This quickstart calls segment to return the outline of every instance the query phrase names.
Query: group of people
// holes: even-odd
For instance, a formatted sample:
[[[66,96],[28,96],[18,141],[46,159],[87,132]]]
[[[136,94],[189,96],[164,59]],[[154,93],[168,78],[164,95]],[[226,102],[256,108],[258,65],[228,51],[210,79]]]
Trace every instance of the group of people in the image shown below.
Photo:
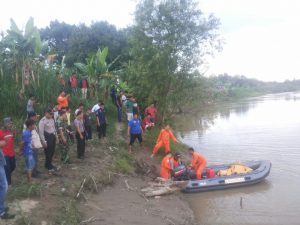
[[[70,90],[74,95],[78,93],[80,89],[82,99],[86,99],[89,86],[89,84],[86,76],[80,76],[80,80],[78,82],[77,75],[74,73],[72,73],[68,80],[68,86]],[[66,81],[65,80],[62,74],[58,73],[57,72],[57,77],[59,84],[62,89],[67,89]]]
[[[178,153],[172,153],[170,146],[170,140],[179,143],[175,136],[171,130],[169,125],[166,125],[160,132],[157,139],[156,143],[152,151],[151,158],[153,158],[162,147],[165,150],[164,155],[161,165],[160,177],[167,179],[171,179],[175,168],[182,164],[181,155]],[[145,114],[147,115],[144,119],[142,124],[140,121],[137,112],[132,112],[134,111],[130,108],[134,106],[135,100],[132,96],[126,103],[126,108],[128,124],[128,135],[130,136],[129,147],[129,153],[133,152],[132,151],[132,146],[137,138],[142,147],[142,135],[145,130],[154,126],[155,117],[157,112],[157,110],[154,104],[152,104],[145,109]],[[193,148],[189,148],[188,151],[191,158],[191,161],[188,167],[189,170],[193,170],[196,175],[196,179],[201,179],[202,175],[207,163],[206,159],[199,153],[195,152]],[[131,113],[134,116],[131,119]],[[130,106],[128,111],[127,105]]]
[[[100,100],[90,109],[85,110],[85,105],[81,102],[73,113],[69,106],[69,101],[70,95],[63,90],[59,94],[57,98],[57,105],[53,108],[46,109],[42,118],[35,112],[35,105],[38,104],[33,95],[29,96],[29,98],[26,109],[27,113],[27,118],[24,124],[20,149],[20,153],[24,156],[26,171],[28,182],[31,182],[32,177],[39,177],[40,173],[38,166],[39,159],[38,154],[41,149],[44,149],[45,159],[45,167],[49,174],[53,173],[58,169],[53,164],[53,157],[57,147],[59,150],[61,159],[63,163],[70,163],[69,146],[77,139],[77,158],[84,161],[85,153],[85,146],[87,141],[92,139],[92,129],[94,119],[99,139],[106,137],[106,131],[107,121],[105,109],[105,104]],[[118,122],[121,122],[124,113],[128,122],[129,148],[128,150],[131,154],[133,145],[137,138],[142,147],[143,139],[142,134],[155,126],[157,111],[155,103],[150,104],[142,113],[135,97],[128,95],[122,91],[118,92],[114,86],[111,90],[111,98],[117,109],[117,116]],[[12,119],[8,117],[3,119],[3,129],[0,130],[0,163],[0,218],[7,219],[14,217],[8,213],[9,208],[5,206],[5,198],[8,187],[11,183],[11,176],[16,167],[16,163],[14,147],[14,138],[16,134]],[[162,161],[161,166],[161,177],[167,179],[171,178],[176,167],[182,164],[181,157],[178,153],[171,154],[170,139],[178,143],[168,124],[160,132],[150,157],[153,158],[162,146],[165,150],[165,156]],[[206,165],[206,159],[190,147],[189,152],[192,158],[189,168],[194,170],[198,179],[201,179],[201,175]],[[74,74],[70,78],[70,83],[75,92],[76,85]],[[82,97],[86,97],[86,91],[82,91]],[[141,120],[140,114],[144,114],[144,118]],[[87,87],[87,82],[82,86]],[[74,119],[72,123],[72,116]]]
[[[38,169],[38,153],[44,148],[45,160],[45,167],[49,174],[55,173],[58,169],[53,163],[53,155],[58,148],[63,163],[70,163],[69,146],[77,139],[77,158],[84,161],[85,153],[85,143],[92,138],[92,116],[95,115],[96,124],[99,138],[106,137],[106,116],[104,103],[100,101],[91,109],[85,110],[83,102],[78,107],[73,114],[70,109],[69,104],[69,100],[70,94],[66,94],[65,90],[61,92],[57,98],[57,105],[53,108],[46,109],[42,118],[35,112],[35,107],[38,103],[33,95],[29,96],[26,109],[27,115],[22,134],[22,140],[20,146],[20,152],[24,157],[27,179],[30,183],[33,177],[38,178],[41,172]],[[7,190],[9,185],[11,185],[11,176],[16,167],[15,138],[17,133],[11,117],[7,117],[3,119],[3,127],[0,131],[0,219],[11,219],[14,216],[8,213],[8,209],[4,203]],[[74,114],[73,123],[71,120]]]

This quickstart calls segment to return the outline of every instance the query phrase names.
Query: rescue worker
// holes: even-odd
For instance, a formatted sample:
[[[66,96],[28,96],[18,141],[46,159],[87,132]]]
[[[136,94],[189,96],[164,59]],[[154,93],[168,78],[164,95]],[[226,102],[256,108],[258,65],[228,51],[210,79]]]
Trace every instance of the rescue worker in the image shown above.
[[[178,142],[176,138],[170,129],[170,126],[168,125],[166,125],[160,132],[159,136],[158,136],[156,144],[153,149],[153,151],[150,157],[153,158],[154,156],[160,148],[164,146],[165,150],[165,155],[170,152],[170,138],[175,142],[179,143]]]
[[[68,94],[66,95],[65,91],[61,91],[61,92],[57,99],[57,102],[60,107],[61,108],[65,108],[69,107],[69,100],[70,94]]]
[[[205,169],[207,162],[205,158],[200,154],[197,152],[195,152],[193,148],[189,148],[188,150],[189,154],[191,157],[192,159],[189,168],[194,170],[196,174],[196,178],[199,180],[201,179],[203,170]]]
[[[181,159],[181,154],[177,152],[175,153],[174,154],[174,155],[171,159],[173,162],[174,169],[180,165],[182,164]]]
[[[69,151],[69,144],[67,141],[67,134],[68,136],[67,129],[67,116],[66,111],[62,110],[59,112],[59,116],[56,122],[56,127],[59,141],[58,148],[60,152],[61,156],[61,159],[63,163],[68,163],[70,162]]]
[[[171,179],[171,174],[174,168],[173,163],[172,156],[171,152],[168,152],[163,159],[161,164],[160,177],[167,179]]]

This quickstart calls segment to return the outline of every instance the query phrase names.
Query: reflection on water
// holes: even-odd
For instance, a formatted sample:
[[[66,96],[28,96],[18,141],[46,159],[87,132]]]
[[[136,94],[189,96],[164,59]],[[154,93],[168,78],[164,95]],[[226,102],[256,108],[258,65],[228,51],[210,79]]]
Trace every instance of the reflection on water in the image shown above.
[[[268,95],[256,98],[252,98],[237,102],[224,104],[200,110],[196,115],[186,115],[178,119],[177,128],[181,132],[177,134],[181,141],[193,147],[205,155],[211,164],[260,159],[267,159],[272,161],[273,166],[270,175],[264,183],[244,188],[195,194],[187,196],[196,215],[201,224],[284,224],[300,224],[300,197],[299,193],[300,179],[300,93],[283,93],[285,94]],[[241,208],[240,203],[241,197],[243,203]]]

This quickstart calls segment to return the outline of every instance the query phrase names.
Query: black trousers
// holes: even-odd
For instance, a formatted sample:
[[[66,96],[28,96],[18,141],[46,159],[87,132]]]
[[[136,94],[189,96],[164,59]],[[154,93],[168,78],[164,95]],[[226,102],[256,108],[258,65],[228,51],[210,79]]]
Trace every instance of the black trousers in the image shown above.
[[[85,126],[86,134],[86,140],[92,139],[92,127],[90,126]]]
[[[101,123],[100,126],[97,126],[98,136],[100,139],[102,137],[106,137],[106,123]]]
[[[52,164],[52,160],[54,155],[56,143],[56,138],[55,134],[50,134],[46,132],[44,134],[46,142],[47,142],[47,148],[45,150],[45,168],[49,170],[53,169],[54,168]]]
[[[80,134],[77,132],[76,131],[77,147],[77,157],[79,158],[83,158],[85,153],[85,132],[82,133],[83,137],[83,139],[80,138]]]
[[[14,171],[16,167],[16,163],[15,156],[11,157],[7,156],[5,156],[6,164],[4,167],[6,175],[8,185],[11,185],[11,175],[13,171]]]

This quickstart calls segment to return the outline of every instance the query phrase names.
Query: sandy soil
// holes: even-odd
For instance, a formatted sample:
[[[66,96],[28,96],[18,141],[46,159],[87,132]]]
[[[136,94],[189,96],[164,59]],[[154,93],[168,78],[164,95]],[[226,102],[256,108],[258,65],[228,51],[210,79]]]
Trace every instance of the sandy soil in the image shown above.
[[[171,195],[158,198],[151,198],[147,199],[142,196],[139,191],[140,188],[147,185],[147,182],[142,180],[140,177],[120,177],[114,186],[107,188],[97,195],[90,196],[89,200],[83,204],[80,205],[80,211],[84,212],[85,219],[94,218],[95,221],[90,224],[129,225],[174,225],[189,225],[193,224],[194,217],[186,202],[181,199],[180,195]],[[125,182],[127,182],[129,189],[127,186]]]

